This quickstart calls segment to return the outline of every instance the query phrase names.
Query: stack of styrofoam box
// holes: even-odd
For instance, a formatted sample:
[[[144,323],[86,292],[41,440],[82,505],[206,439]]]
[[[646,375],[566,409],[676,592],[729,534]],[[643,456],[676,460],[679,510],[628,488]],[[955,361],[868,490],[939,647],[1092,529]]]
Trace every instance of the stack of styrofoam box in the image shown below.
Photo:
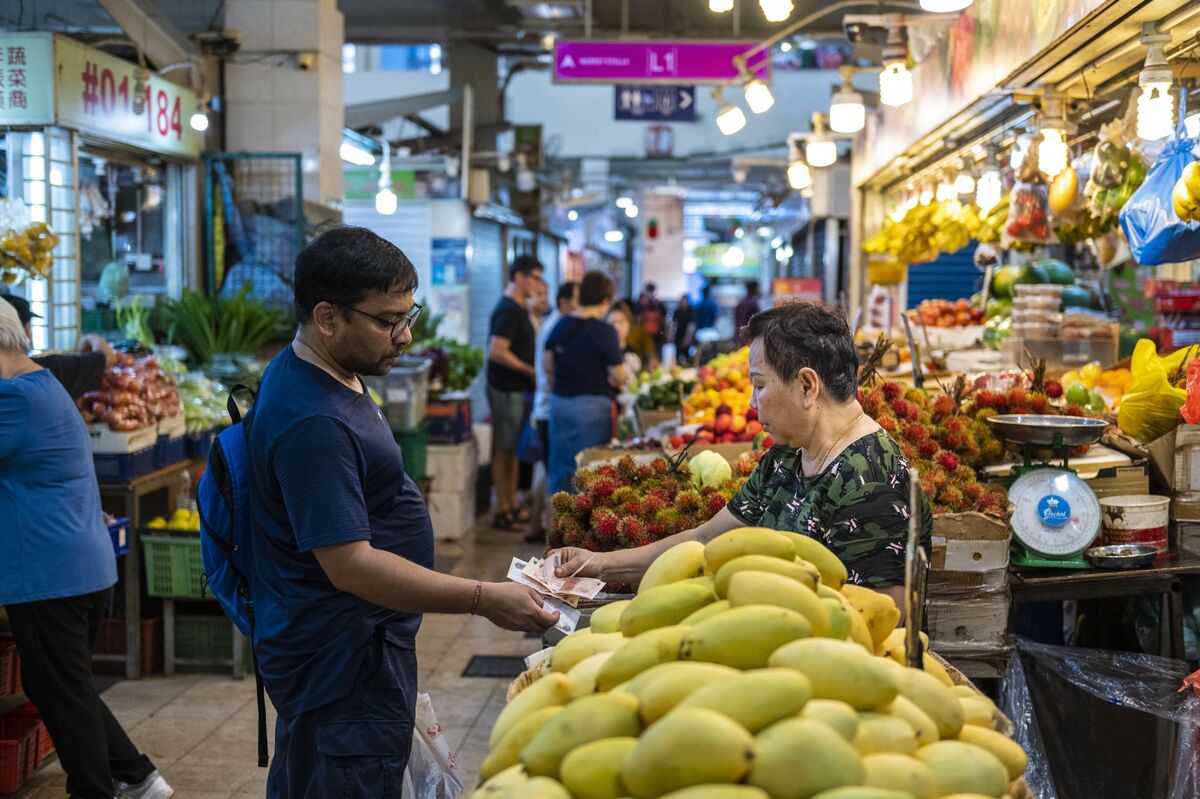
[[[175,416],[167,417],[159,421],[157,426],[156,457],[156,468],[163,468],[174,464],[186,458],[186,421],[184,416],[181,412]]]
[[[457,540],[473,528],[475,521],[475,484],[477,473],[477,455],[474,439],[463,443],[450,445],[429,445],[427,449],[427,460],[426,473],[431,485],[427,499],[435,536],[438,540]]]
[[[1007,658],[1009,612],[1011,604],[1008,569],[1011,531],[1003,521],[977,513],[962,513],[935,517],[932,538],[932,561],[928,581],[926,613],[931,648],[969,676],[994,677],[995,664]]]
[[[128,432],[113,431],[107,423],[94,423],[89,426],[96,476],[99,482],[125,483],[157,469],[156,460],[157,426],[152,426]]]

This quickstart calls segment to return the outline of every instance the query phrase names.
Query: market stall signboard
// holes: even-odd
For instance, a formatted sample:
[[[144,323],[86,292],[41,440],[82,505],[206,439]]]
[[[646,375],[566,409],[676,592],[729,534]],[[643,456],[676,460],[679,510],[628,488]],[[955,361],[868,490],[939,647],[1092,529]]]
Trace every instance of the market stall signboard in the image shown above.
[[[190,127],[189,120],[196,108],[197,97],[193,91],[152,74],[143,83],[144,110],[135,114],[135,95],[138,83],[135,64],[60,36],[55,38],[56,106],[58,124],[91,135],[156,153],[197,157],[201,149],[201,135]]]
[[[53,92],[53,35],[48,33],[21,33],[0,36],[0,127],[11,125],[48,125],[54,123]]]
[[[632,84],[714,84],[738,79],[741,74],[733,59],[757,47],[757,42],[671,41],[645,42],[589,41],[558,41],[555,46],[554,82],[586,82]],[[747,69],[759,79],[769,79],[770,49],[764,48],[748,58]]]

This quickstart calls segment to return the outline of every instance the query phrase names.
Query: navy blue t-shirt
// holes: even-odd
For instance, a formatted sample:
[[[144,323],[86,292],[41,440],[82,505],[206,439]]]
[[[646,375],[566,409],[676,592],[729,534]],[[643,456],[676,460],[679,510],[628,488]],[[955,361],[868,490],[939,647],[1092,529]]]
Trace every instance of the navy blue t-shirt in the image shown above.
[[[432,525],[424,501],[404,469],[401,453],[381,412],[367,394],[359,394],[296,355],[290,345],[273,360],[265,373],[250,422],[251,517],[254,525],[256,652],[266,688],[277,711],[292,716],[344,698],[354,685],[370,643],[377,630],[396,646],[413,648],[422,615],[390,611],[334,587],[316,559],[313,549],[361,540],[427,568],[433,568]]]
[[[555,326],[546,341],[546,352],[554,352],[554,382],[552,394],[564,397],[573,397],[585,395],[616,396],[616,390],[608,381],[608,367],[624,364],[624,357],[616,331],[609,323],[596,319],[584,319],[565,315]]]

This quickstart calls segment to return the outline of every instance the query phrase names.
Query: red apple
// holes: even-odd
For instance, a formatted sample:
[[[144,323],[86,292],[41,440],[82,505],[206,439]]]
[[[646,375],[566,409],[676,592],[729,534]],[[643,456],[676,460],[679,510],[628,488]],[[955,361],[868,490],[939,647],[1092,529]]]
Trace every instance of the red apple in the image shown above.
[[[714,424],[714,431],[719,434],[723,434],[727,432],[731,429],[732,421],[732,415],[724,414],[716,417]]]
[[[745,428],[745,433],[752,438],[760,432],[762,431],[763,427],[756,417],[755,419],[748,421]]]
[[[715,409],[715,416],[719,417],[723,415],[732,415],[732,408],[726,404],[722,404]]]
[[[748,408],[745,415],[748,422],[754,421],[758,420],[758,413],[757,409],[750,407],[752,408]]]

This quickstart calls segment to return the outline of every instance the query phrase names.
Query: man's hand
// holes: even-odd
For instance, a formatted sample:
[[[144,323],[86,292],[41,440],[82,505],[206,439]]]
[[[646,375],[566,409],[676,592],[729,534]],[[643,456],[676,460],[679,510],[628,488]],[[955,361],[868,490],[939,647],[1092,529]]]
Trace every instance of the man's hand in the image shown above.
[[[92,352],[100,352],[104,353],[106,362],[106,368],[111,368],[115,362],[116,358],[115,354],[108,342],[100,336],[94,333],[84,335],[80,341],[80,351],[85,353]]]
[[[483,583],[477,612],[499,627],[509,630],[528,632],[541,632],[555,624],[559,616],[558,612],[550,612],[543,609],[540,595],[531,588],[513,582]]]
[[[560,560],[560,564],[556,570],[556,576],[563,578],[574,576],[603,579],[603,565],[607,559],[606,554],[573,547],[552,550],[546,554],[546,560],[557,554]]]

